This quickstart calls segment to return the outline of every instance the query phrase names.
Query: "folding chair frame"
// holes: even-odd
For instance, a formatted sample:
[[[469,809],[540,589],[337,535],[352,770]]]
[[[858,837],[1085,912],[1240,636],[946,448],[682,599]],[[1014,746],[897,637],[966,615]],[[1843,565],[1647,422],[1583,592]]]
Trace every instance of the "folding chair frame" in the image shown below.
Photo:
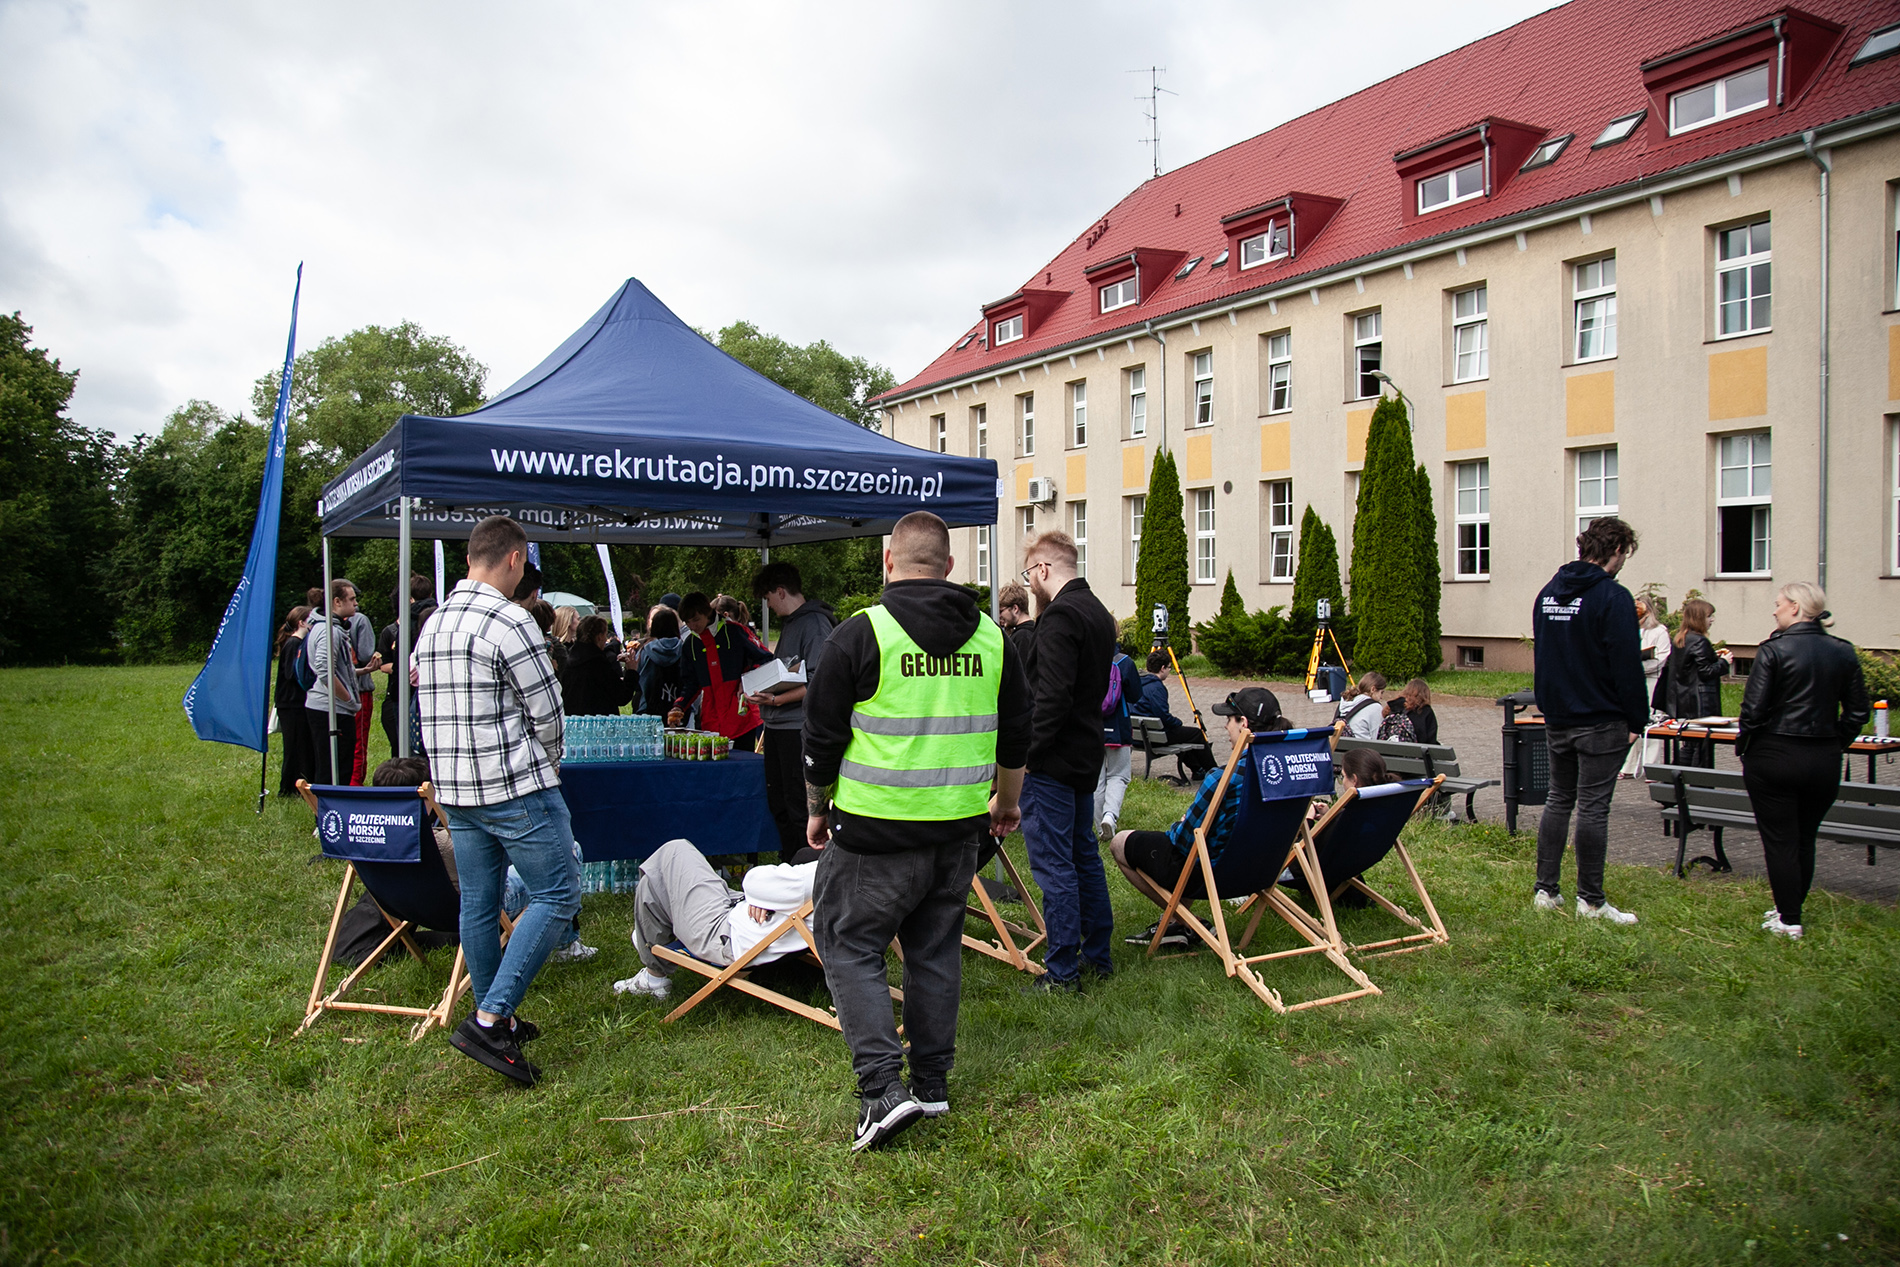
[[[1412,934],[1369,943],[1358,943],[1347,946],[1348,954],[1367,959],[1386,957],[1449,944],[1449,935],[1408,851],[1402,841],[1395,840],[1393,850],[1403,866],[1430,922],[1429,927],[1356,877],[1350,877],[1333,888],[1328,898],[1336,898],[1348,888],[1355,888],[1397,919],[1420,931]],[[1316,841],[1332,818],[1343,811],[1354,797],[1342,795],[1311,830]],[[1422,790],[1413,810],[1416,816],[1439,794],[1445,776],[1437,775],[1429,787]]]
[[[1252,914],[1237,945],[1230,940],[1223,902],[1216,883],[1205,839],[1249,744],[1235,745],[1202,823],[1194,829],[1194,842],[1146,952],[1152,959],[1171,920],[1178,918],[1218,955],[1228,976],[1238,978],[1277,1013],[1284,1014],[1382,993],[1347,956],[1323,882],[1310,829],[1304,822],[1291,849],[1272,874],[1276,877],[1296,861],[1314,892],[1318,916],[1310,915],[1281,891],[1276,882],[1253,894],[1235,913],[1235,919]],[[1360,988],[1291,1005],[1252,966],[1258,963],[1316,953],[1321,954]],[[1243,953],[1270,908],[1309,944],[1294,949],[1249,956]],[[1202,922],[1182,897],[1198,865],[1211,913],[1212,929]]]
[[[417,926],[411,921],[397,919],[375,903],[392,931],[333,991],[323,992],[332,962],[339,926],[358,875],[353,863],[347,862],[307,1004],[306,1015],[292,1037],[300,1036],[326,1011],[383,1013],[418,1018],[410,1032],[410,1042],[417,1041],[438,1025],[446,1030],[457,999],[472,986],[463,950],[458,944],[448,983],[438,1000],[428,1008],[346,1001],[343,996],[399,941],[417,962],[427,962],[409,933]],[[429,783],[424,783],[416,791],[439,821],[446,823]],[[318,802],[309,782],[299,779],[296,786],[314,813]],[[513,922],[504,911],[500,913],[503,946],[513,929]],[[424,847],[433,847],[433,838],[425,838]]]
[[[1047,941],[1047,927],[1039,907],[1029,893],[1005,848],[999,848],[996,857],[1001,863],[1010,883],[1019,894],[1035,926],[1034,930],[1003,918],[979,876],[972,880],[972,891],[981,907],[966,902],[966,915],[987,921],[998,935],[994,940],[984,941],[965,933],[962,938],[962,946],[1000,961],[1037,977],[1047,972],[1045,967],[1028,956]]]

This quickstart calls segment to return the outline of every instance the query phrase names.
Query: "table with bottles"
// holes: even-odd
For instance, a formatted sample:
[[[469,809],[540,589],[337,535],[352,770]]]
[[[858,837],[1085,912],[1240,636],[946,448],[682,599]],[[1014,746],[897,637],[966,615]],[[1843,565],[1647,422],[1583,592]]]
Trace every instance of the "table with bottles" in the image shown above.
[[[731,751],[729,739],[703,732],[665,730],[657,715],[570,716],[566,720],[561,788],[583,856],[582,892],[630,892],[637,882],[639,862],[668,840],[685,837],[710,857],[776,852],[779,839],[766,803],[763,759],[755,754]]]

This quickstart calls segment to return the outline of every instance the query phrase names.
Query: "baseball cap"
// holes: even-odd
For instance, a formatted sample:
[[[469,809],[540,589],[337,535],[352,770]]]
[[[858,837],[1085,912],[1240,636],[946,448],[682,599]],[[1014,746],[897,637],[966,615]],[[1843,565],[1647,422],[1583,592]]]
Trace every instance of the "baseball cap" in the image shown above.
[[[1217,715],[1243,717],[1252,726],[1273,722],[1281,716],[1277,697],[1269,690],[1259,687],[1248,687],[1232,693],[1225,700],[1212,705],[1211,711]]]

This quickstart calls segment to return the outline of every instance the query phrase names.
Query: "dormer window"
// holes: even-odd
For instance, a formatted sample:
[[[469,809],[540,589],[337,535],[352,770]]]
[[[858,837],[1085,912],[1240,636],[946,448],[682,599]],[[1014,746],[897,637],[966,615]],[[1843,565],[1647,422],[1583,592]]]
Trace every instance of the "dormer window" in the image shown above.
[[[1421,213],[1475,199],[1484,194],[1484,165],[1482,159],[1446,172],[1419,180],[1417,184],[1419,209]]]
[[[991,344],[994,346],[1020,340],[1024,337],[1024,316],[1019,314],[993,324]]]
[[[1616,144],[1627,139],[1643,121],[1648,110],[1640,110],[1611,121],[1592,144],[1592,149],[1601,148]]]
[[[1673,135],[1718,122],[1767,105],[1769,100],[1769,67],[1765,63],[1669,96],[1669,126]]]
[[[1270,221],[1264,232],[1241,240],[1240,249],[1241,269],[1247,269],[1289,256],[1290,241],[1289,224],[1278,221]]]
[[[1572,133],[1541,143],[1532,153],[1519,170],[1524,173],[1552,164],[1559,158],[1573,138]]]
[[[1100,291],[1100,311],[1106,313],[1120,308],[1134,305],[1138,302],[1137,277],[1131,276],[1122,280],[1102,287]]]

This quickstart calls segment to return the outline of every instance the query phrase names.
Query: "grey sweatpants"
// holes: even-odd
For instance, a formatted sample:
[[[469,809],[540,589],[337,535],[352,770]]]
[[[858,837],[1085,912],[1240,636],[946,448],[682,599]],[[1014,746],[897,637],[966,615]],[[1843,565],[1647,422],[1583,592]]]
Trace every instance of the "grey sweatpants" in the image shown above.
[[[693,956],[723,967],[731,962],[730,917],[735,904],[743,900],[743,894],[730,889],[700,851],[688,840],[676,839],[665,843],[642,863],[635,898],[634,946],[644,966],[657,975],[670,975],[675,969],[652,954],[652,947],[679,940]]]

